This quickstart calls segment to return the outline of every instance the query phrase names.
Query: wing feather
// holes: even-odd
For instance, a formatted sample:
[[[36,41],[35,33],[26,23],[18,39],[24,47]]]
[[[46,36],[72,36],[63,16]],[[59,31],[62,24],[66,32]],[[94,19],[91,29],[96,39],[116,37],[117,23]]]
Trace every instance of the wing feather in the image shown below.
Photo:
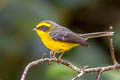
[[[74,43],[79,44],[83,46],[85,46],[89,47],[90,46],[87,42],[86,43],[84,39],[75,33],[67,31],[54,31],[50,33],[50,37],[51,36],[53,40],[64,42]]]

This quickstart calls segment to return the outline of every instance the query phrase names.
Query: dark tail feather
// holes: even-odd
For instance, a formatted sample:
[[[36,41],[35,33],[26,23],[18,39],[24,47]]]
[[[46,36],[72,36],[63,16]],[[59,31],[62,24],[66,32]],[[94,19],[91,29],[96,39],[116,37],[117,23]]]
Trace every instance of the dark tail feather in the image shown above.
[[[93,33],[82,34],[78,34],[81,35],[79,36],[85,39],[86,40],[90,38],[94,38],[106,36],[110,36],[114,35],[114,32],[95,32]]]

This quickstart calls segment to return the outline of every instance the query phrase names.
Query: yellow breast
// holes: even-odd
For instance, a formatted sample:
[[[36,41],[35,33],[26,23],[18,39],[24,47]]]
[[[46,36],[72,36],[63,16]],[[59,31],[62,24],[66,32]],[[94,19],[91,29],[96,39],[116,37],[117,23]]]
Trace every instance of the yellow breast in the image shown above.
[[[49,49],[53,51],[60,52],[64,52],[74,47],[79,45],[80,44],[75,44],[66,42],[62,42],[53,40],[49,35],[49,33],[41,31],[37,31],[39,30],[35,31],[37,32],[41,39],[44,45]]]

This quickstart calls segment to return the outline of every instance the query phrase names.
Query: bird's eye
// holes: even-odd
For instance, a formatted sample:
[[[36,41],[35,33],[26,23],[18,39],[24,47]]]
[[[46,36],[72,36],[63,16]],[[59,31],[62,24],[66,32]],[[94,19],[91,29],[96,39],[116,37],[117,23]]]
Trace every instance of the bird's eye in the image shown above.
[[[45,32],[46,32],[50,29],[48,28],[50,27],[43,25],[38,28],[37,29],[41,30]]]

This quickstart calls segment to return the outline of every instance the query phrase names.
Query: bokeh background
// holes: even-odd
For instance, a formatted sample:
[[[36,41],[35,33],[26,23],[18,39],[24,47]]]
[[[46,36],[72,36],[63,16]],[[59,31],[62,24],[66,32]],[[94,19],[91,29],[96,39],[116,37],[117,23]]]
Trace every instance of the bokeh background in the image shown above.
[[[26,65],[30,62],[37,59],[41,58],[43,53],[45,53],[48,55],[45,57],[49,57],[49,50],[43,45],[41,41],[37,35],[33,30],[32,32],[32,28],[34,28],[36,24],[43,20],[52,20],[62,25],[67,27],[73,31],[79,33],[85,33],[103,31],[107,31],[111,24],[114,28],[115,34],[113,37],[114,41],[115,53],[116,56],[118,61],[120,62],[120,44],[119,46],[120,38],[120,0],[0,0],[0,80],[20,80],[21,75]],[[112,64],[109,49],[108,42],[108,38],[106,37],[101,37],[103,38],[99,38],[88,40],[88,42],[93,46],[90,48],[82,47],[76,47],[69,51],[64,54],[63,59],[70,62],[79,67],[82,68],[85,66],[94,67],[111,65]],[[33,67],[29,72],[26,80],[69,80],[76,75],[77,75],[77,73],[70,69],[62,65],[55,63],[51,63],[51,66],[46,63],[42,63]],[[120,80],[120,70],[112,70],[114,71],[109,71],[102,74],[101,80]],[[91,73],[81,77],[79,80],[94,80],[96,76],[96,74]]]

